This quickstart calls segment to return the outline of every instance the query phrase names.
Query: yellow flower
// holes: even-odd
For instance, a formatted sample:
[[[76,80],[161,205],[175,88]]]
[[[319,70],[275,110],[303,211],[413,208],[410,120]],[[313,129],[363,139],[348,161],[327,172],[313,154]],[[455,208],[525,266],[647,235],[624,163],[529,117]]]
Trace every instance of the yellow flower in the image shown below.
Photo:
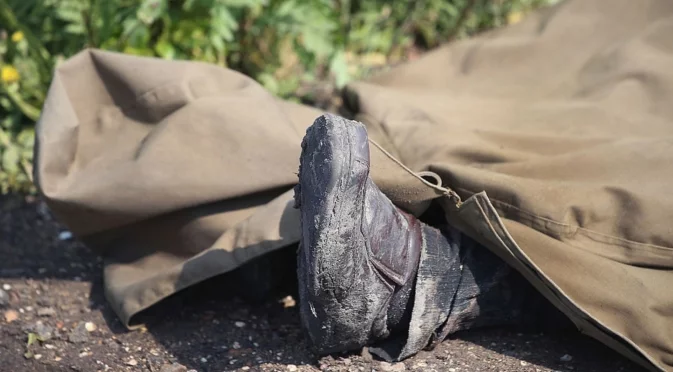
[[[10,65],[4,65],[0,70],[0,80],[1,80],[6,83],[9,84],[19,81],[20,77],[18,70],[14,67]]]
[[[523,13],[519,11],[514,11],[516,12],[512,12],[507,15],[507,23],[511,25],[511,24],[515,24],[519,22],[523,19],[524,15]]]
[[[23,32],[19,31],[12,33],[11,40],[15,43],[17,43],[23,40],[24,38],[24,36]]]

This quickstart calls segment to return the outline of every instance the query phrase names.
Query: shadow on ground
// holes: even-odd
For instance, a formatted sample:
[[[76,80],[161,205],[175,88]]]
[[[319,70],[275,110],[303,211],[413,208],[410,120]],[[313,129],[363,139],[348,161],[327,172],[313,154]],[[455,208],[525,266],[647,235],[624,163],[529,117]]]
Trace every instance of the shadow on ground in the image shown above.
[[[64,230],[52,217],[42,202],[14,196],[0,198],[0,283],[8,295],[8,303],[0,305],[0,358],[3,369],[15,371],[176,371],[191,369],[202,371],[250,370],[255,371],[319,370],[338,371],[405,370],[442,371],[637,371],[637,367],[609,349],[577,333],[545,334],[509,329],[497,329],[463,332],[442,343],[434,351],[425,351],[395,366],[375,361],[367,351],[318,358],[308,349],[299,326],[298,311],[288,296],[295,298],[293,278],[289,278],[267,298],[255,298],[256,289],[250,287],[250,275],[240,272],[220,276],[173,296],[140,315],[139,320],[147,326],[137,331],[127,331],[105,301],[101,275],[101,262],[79,243],[58,238]],[[38,328],[49,331],[44,340],[27,346],[28,335]],[[72,336],[88,322],[96,328],[79,338]],[[174,362],[186,368],[168,369]]]

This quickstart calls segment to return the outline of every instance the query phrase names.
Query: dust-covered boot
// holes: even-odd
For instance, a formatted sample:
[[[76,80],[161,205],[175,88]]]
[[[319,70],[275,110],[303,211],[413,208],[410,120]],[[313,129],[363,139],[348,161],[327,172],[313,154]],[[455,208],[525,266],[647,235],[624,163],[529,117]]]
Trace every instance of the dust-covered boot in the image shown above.
[[[363,124],[332,115],[322,115],[309,127],[302,143],[298,184],[295,190],[295,206],[301,210],[301,234],[298,261],[299,298],[302,326],[316,352],[321,354],[351,350],[374,344],[370,350],[387,360],[400,360],[456,331],[476,326],[516,323],[532,290],[525,288],[526,280],[516,280],[517,273],[483,247],[448,226],[441,230],[427,225],[396,207],[377,187],[369,176],[370,163],[368,137]]]
[[[295,190],[295,204],[300,208],[302,233],[298,258],[299,295],[302,324],[315,348],[324,353],[358,348],[374,340],[385,338],[395,323],[400,321],[410,296],[422,246],[422,226],[417,219],[395,207],[382,193],[369,177],[369,149],[366,129],[362,124],[332,115],[322,115],[309,127],[303,141],[298,184]]]

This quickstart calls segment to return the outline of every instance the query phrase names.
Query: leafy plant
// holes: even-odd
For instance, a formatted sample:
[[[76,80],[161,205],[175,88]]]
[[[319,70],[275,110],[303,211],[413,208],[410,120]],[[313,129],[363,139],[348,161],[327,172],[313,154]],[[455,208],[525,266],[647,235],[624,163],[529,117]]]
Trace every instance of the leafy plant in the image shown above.
[[[418,0],[414,1],[364,0],[0,0],[0,193],[11,191],[29,191],[34,189],[30,180],[35,122],[39,117],[54,68],[65,59],[87,47],[91,47],[131,54],[169,59],[198,60],[238,70],[254,78],[279,97],[316,104],[332,91],[352,80],[366,76],[377,70],[404,60],[424,49],[432,48],[447,40],[463,37],[516,20],[523,14],[553,0]]]

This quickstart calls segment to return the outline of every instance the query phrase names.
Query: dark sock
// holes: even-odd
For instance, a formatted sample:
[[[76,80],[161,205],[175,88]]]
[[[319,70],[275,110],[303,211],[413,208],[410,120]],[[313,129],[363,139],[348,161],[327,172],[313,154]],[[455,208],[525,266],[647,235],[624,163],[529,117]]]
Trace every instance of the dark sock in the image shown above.
[[[436,306],[443,306],[448,316],[443,325],[436,330],[431,341],[431,345],[441,341],[449,335],[459,331],[486,327],[507,326],[516,326],[541,330],[563,329],[573,324],[538,292],[523,276],[486,248],[467,236],[440,230],[427,226],[423,229],[431,249],[447,257],[443,264],[453,266],[450,270],[437,267],[436,272],[457,273],[438,281],[446,299],[437,301]],[[393,360],[406,341],[408,334],[413,308],[416,283],[415,278],[396,291],[389,306],[387,324],[391,334],[390,338],[370,350],[386,360]],[[458,245],[455,241],[456,235],[460,240]]]
[[[570,321],[535,289],[522,275],[485,247],[465,235],[461,235],[460,254],[463,268],[449,316],[444,326],[439,330],[437,339],[444,339],[447,335],[463,330],[499,326],[518,326],[548,330],[568,327]]]

